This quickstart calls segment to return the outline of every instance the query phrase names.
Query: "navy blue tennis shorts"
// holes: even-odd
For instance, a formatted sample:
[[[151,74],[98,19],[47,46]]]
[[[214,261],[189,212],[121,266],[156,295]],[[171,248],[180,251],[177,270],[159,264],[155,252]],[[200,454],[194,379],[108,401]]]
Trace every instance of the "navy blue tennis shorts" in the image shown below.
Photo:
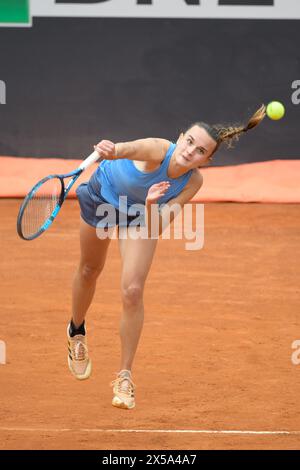
[[[105,200],[101,195],[101,188],[100,184],[96,179],[94,175],[93,175],[88,183],[83,183],[79,185],[76,191],[80,206],[82,219],[88,224],[96,228],[106,228],[113,227],[117,225],[122,226],[127,226],[131,225],[140,226],[140,220],[139,215],[135,216],[122,213],[112,205]],[[99,214],[99,209],[102,214],[97,216],[97,209]],[[102,206],[100,210],[98,206]]]

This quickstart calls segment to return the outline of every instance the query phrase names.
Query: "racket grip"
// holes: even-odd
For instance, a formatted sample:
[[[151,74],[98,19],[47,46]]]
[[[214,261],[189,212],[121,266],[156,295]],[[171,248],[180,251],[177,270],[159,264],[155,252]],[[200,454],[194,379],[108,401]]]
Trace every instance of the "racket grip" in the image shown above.
[[[99,159],[101,159],[101,157],[97,151],[95,151],[83,161],[78,168],[82,170],[84,170],[90,166],[94,163]]]

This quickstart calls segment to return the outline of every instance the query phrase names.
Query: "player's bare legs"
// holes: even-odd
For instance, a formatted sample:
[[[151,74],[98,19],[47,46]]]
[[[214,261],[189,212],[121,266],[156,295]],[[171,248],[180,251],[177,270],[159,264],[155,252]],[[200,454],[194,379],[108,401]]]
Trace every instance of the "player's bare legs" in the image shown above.
[[[80,243],[81,253],[80,262],[74,277],[72,295],[72,321],[67,331],[69,352],[68,359],[69,367],[72,373],[77,379],[82,380],[86,379],[90,376],[91,370],[91,362],[88,354],[86,334],[84,323],[85,317],[94,295],[97,279],[104,266],[108,248],[110,241],[110,237],[103,240],[97,238],[96,229],[87,224],[81,218],[80,229]]]
[[[120,373],[114,388],[114,394],[113,405],[123,408],[134,408],[134,386],[131,379],[131,371],[133,362],[141,334],[143,325],[144,317],[143,292],[146,279],[149,272],[158,240],[144,239],[135,240],[128,237],[128,239],[119,239],[119,244],[122,260],[122,276],[121,283],[123,310],[120,325],[121,353]]]
[[[83,322],[94,295],[97,279],[103,269],[105,263],[108,247],[110,242],[110,238],[102,240],[97,237],[96,230],[81,219],[80,226],[80,243],[81,253],[80,262],[73,280],[72,301],[72,315],[73,321],[76,327],[79,327]]]

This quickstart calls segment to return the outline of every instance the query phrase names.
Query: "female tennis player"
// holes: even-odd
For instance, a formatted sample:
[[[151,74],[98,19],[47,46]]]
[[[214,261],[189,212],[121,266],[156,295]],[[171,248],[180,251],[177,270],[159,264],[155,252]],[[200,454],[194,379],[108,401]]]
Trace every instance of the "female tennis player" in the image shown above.
[[[69,351],[68,362],[72,374],[79,380],[87,379],[91,372],[91,361],[88,353],[85,324],[85,317],[94,295],[97,280],[104,266],[110,241],[109,237],[97,237],[98,229],[104,219],[102,208],[104,204],[114,209],[114,217],[107,223],[106,217],[104,230],[114,225],[119,225],[119,245],[122,262],[121,286],[123,309],[120,327],[121,350],[120,371],[113,383],[113,406],[125,409],[132,409],[135,405],[135,386],[132,379],[132,368],[143,325],[144,312],[143,295],[145,284],[157,245],[157,238],[142,238],[130,237],[130,232],[141,219],[129,214],[124,222],[124,212],[119,204],[119,196],[127,196],[128,209],[133,203],[140,203],[149,210],[153,206],[159,208],[163,203],[168,206],[177,203],[182,207],[198,192],[202,185],[201,167],[207,166],[220,146],[224,141],[229,147],[234,140],[261,122],[266,112],[264,105],[250,119],[246,126],[230,127],[215,125],[211,126],[203,122],[198,122],[190,127],[185,133],[181,134],[176,144],[161,138],[149,138],[117,144],[104,139],[94,147],[102,161],[88,183],[81,184],[77,190],[81,211],[80,234],[81,257],[73,282],[72,305],[72,318],[67,330]],[[120,231],[125,229],[129,231],[127,237],[120,237]],[[163,217],[162,213],[157,208],[158,217]]]

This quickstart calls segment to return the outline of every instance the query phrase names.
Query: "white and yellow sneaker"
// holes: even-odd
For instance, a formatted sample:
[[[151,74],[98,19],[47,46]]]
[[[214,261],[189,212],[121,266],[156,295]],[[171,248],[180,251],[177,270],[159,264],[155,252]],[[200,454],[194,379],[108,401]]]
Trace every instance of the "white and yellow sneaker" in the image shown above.
[[[72,374],[79,380],[83,380],[88,379],[91,373],[92,366],[91,361],[88,354],[87,341],[86,336],[81,334],[70,337],[69,330],[70,324],[67,328],[68,348],[68,362],[69,368]]]
[[[129,370],[121,370],[117,375],[117,379],[110,384],[113,386],[113,391],[114,397],[113,395],[112,405],[119,408],[126,409],[133,409],[135,406],[135,384],[132,382],[131,373]]]

